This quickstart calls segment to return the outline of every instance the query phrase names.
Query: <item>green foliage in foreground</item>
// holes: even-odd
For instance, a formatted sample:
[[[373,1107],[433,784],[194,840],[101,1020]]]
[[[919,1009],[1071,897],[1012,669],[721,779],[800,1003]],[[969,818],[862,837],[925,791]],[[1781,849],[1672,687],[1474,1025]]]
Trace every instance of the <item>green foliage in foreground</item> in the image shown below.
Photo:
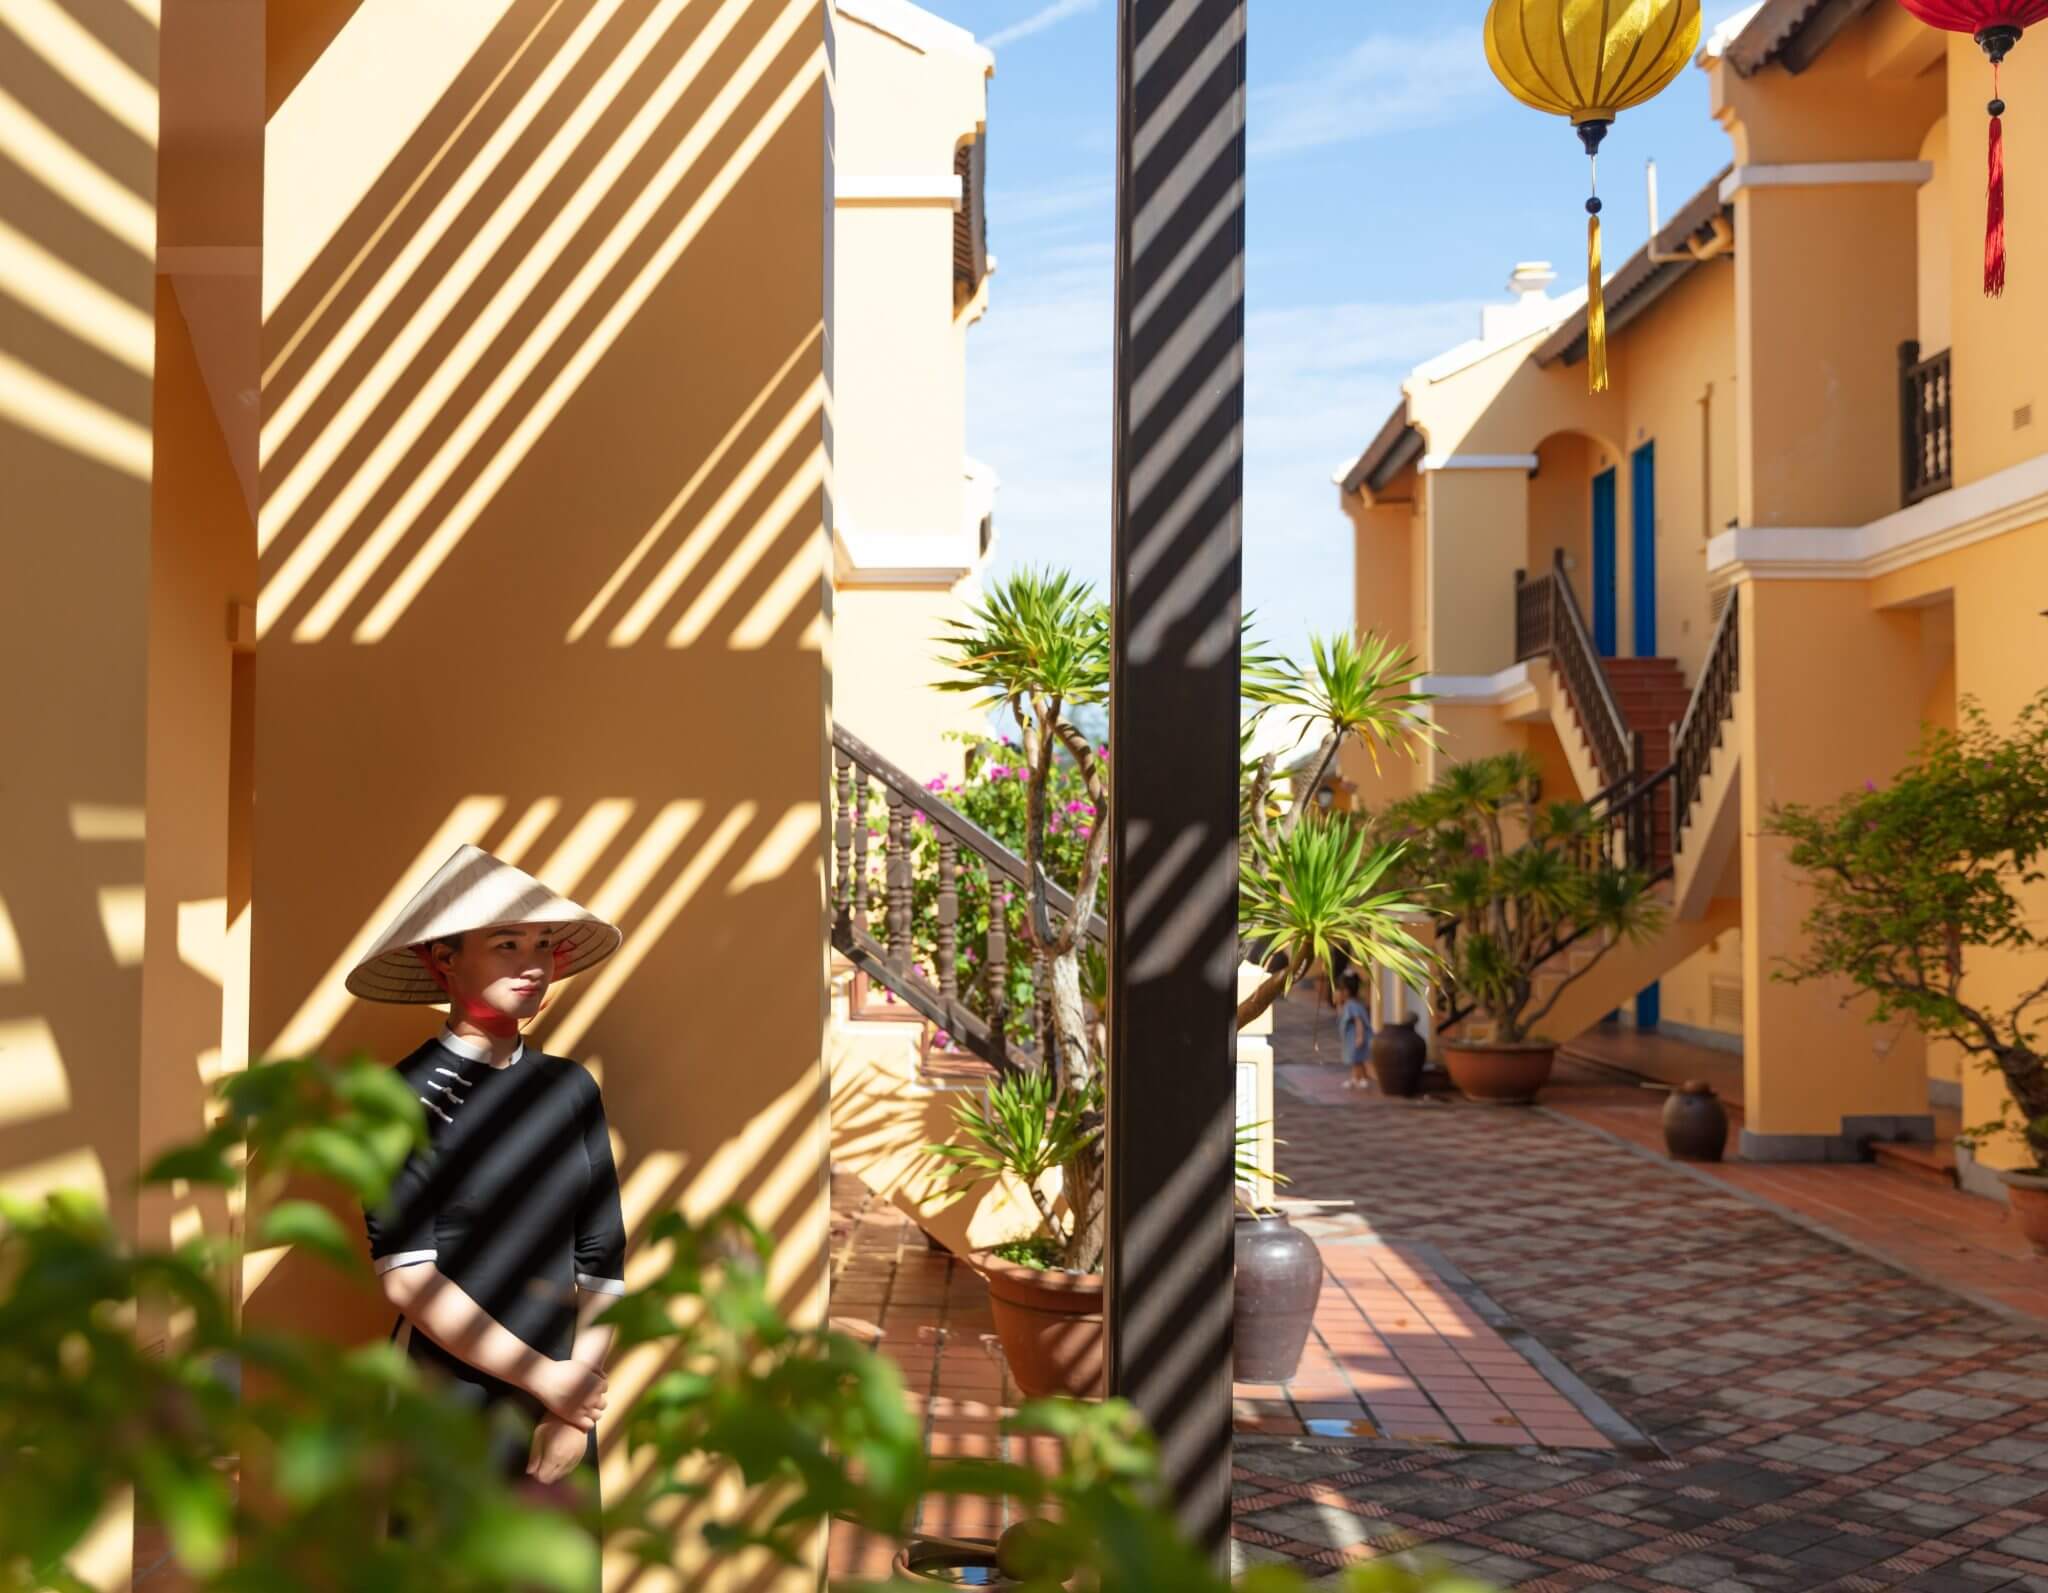
[[[61,1192],[39,1205],[8,1203],[0,1230],[0,1593],[85,1587],[69,1567],[98,1520],[131,1490],[143,1515],[164,1523],[180,1565],[208,1593],[568,1593],[593,1585],[599,1541],[649,1564],[672,1563],[690,1538],[718,1553],[801,1561],[833,1518],[900,1538],[923,1496],[1009,1496],[1048,1521],[1026,1546],[1030,1586],[1217,1593],[1228,1585],[1176,1531],[1165,1511],[1153,1441],[1124,1403],[1039,1402],[1020,1412],[1011,1430],[1059,1438],[1066,1461],[1056,1476],[998,1462],[929,1459],[893,1363],[847,1337],[791,1327],[773,1301],[767,1238],[738,1210],[698,1225],[667,1211],[641,1243],[663,1259],[658,1277],[611,1308],[621,1350],[657,1345],[664,1370],[610,1421],[642,1480],[607,1500],[602,1518],[501,1485],[487,1469],[481,1422],[443,1401],[388,1344],[343,1348],[313,1337],[242,1329],[215,1281],[226,1254],[211,1240],[160,1253],[129,1247],[86,1197]],[[291,1062],[258,1066],[226,1083],[219,1127],[159,1161],[146,1177],[234,1189],[253,1166],[252,1208],[269,1212],[260,1242],[294,1242],[355,1277],[364,1269],[325,1205],[278,1200],[290,1178],[320,1177],[374,1203],[421,1134],[418,1106],[381,1066]],[[1354,1576],[1355,1590],[1456,1592],[1468,1583],[1383,1568]],[[1269,1593],[1301,1585],[1292,1572],[1262,1568],[1237,1585]],[[137,1323],[171,1324],[164,1353],[143,1353]],[[379,1526],[395,1510],[411,1523],[405,1543],[388,1542]]]

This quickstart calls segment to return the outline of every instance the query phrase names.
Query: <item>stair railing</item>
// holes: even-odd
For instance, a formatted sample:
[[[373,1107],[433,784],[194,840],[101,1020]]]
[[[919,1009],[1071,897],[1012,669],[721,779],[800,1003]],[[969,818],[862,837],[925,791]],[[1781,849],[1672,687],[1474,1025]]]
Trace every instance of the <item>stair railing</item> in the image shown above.
[[[1564,566],[1564,551],[1555,551],[1552,571],[1534,581],[1517,571],[1516,616],[1518,661],[1548,653],[1560,675],[1591,747],[1600,773],[1613,787],[1642,773],[1633,733],[1617,699]]]
[[[1740,677],[1739,588],[1729,591],[1728,599],[1709,644],[1706,662],[1684,715],[1672,731],[1671,742],[1674,774],[1672,835],[1674,850],[1682,848],[1683,836],[1715,752],[1722,744]]]
[[[1035,1063],[1047,1024],[1048,970],[1041,965],[1033,984],[1039,998],[1026,1018],[1027,1041],[1012,1038],[1008,994],[1010,938],[997,887],[1000,881],[1028,894],[1031,877],[1028,863],[844,727],[835,725],[836,819],[832,890],[833,944],[851,963],[980,1059],[1003,1071]],[[960,977],[961,867],[981,868],[991,906],[986,942],[971,978],[980,980],[985,1010],[973,1011]],[[932,825],[936,841],[936,929],[930,970],[920,962],[912,931],[916,885],[912,815],[919,814]],[[870,805],[878,793],[887,810],[878,882],[871,860]],[[1072,912],[1072,894],[1049,882],[1049,905],[1062,916]],[[1087,921],[1087,937],[1098,945],[1107,942],[1107,923],[1098,912]]]

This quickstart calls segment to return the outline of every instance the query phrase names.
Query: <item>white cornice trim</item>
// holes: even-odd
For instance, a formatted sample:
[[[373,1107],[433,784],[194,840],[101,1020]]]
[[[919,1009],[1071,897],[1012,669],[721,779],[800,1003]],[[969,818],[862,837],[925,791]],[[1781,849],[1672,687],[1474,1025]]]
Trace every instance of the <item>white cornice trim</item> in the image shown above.
[[[1708,572],[1712,576],[1756,580],[1860,580],[1873,578],[2048,519],[2048,454],[2042,454],[1973,483],[1930,498],[1858,528],[1749,527],[1723,532],[1708,544]]]
[[[1534,454],[1457,454],[1425,453],[1419,465],[1419,470],[1424,473],[1452,470],[1515,470],[1533,473],[1539,466],[1538,456]]]
[[[835,201],[840,204],[943,204],[958,213],[963,203],[963,181],[958,175],[888,174],[837,174],[834,186]]]
[[[1537,689],[1526,660],[1492,675],[1458,675],[1426,674],[1417,682],[1416,689],[1424,695],[1461,706],[1503,705]]]
[[[1722,181],[1718,195],[1725,204],[1745,189],[1773,187],[1817,187],[1851,185],[1898,185],[1921,186],[1931,181],[1935,172],[1931,162],[1911,161],[1874,161],[1739,165]]]
[[[922,52],[948,54],[970,61],[985,73],[994,72],[994,53],[976,41],[972,32],[904,0],[838,0],[835,9],[842,15],[866,24]]]
[[[975,571],[980,559],[978,527],[953,533],[869,530],[841,523],[835,530],[841,586],[892,586],[949,587]]]

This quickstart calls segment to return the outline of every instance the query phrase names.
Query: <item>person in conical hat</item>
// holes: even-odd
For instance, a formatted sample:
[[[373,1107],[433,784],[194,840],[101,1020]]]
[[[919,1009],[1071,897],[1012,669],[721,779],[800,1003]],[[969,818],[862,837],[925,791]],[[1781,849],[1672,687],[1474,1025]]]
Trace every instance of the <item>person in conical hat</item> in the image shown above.
[[[370,1253],[384,1293],[398,1313],[392,1338],[463,1401],[497,1419],[495,1462],[509,1479],[552,1488],[571,1477],[595,1499],[597,1424],[606,1407],[605,1363],[613,1331],[591,1322],[624,1288],[625,1230],[603,1101],[595,1080],[578,1062],[535,1052],[521,1036],[557,981],[593,968],[621,945],[620,929],[475,845],[464,845],[422,886],[346,978],[350,992],[376,1002],[448,1005],[446,1026],[396,1067],[423,1103],[430,1144],[406,1161],[385,1204],[365,1213]]]

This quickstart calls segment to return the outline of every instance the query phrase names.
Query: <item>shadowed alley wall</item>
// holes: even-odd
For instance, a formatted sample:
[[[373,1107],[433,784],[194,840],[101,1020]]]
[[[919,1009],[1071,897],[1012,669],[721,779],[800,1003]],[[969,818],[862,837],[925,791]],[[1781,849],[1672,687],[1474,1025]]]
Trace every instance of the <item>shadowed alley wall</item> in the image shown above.
[[[633,1228],[678,1198],[697,1215],[739,1198],[781,1238],[776,1282],[799,1317],[822,1313],[826,1229],[821,831],[827,709],[827,25],[820,0],[366,0],[273,7],[263,258],[263,383],[252,1036],[257,1053],[401,1056],[434,1030],[438,1012],[354,1004],[340,983],[358,948],[459,841],[486,845],[623,924],[625,950],[558,992],[533,1039],[602,1077]],[[309,1265],[254,1254],[247,1269],[250,1317],[366,1338],[387,1330],[389,1312]],[[614,1368],[615,1405],[642,1384],[646,1362]]]

